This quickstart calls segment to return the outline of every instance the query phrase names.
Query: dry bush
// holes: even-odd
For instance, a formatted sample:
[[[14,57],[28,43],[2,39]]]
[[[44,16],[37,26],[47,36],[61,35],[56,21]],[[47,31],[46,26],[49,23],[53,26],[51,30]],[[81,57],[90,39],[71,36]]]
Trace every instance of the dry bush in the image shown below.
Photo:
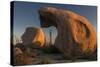
[[[51,45],[44,47],[43,50],[45,53],[52,53],[50,54],[55,53],[60,53],[58,49],[53,45]]]
[[[32,64],[33,54],[30,53],[30,54],[26,52],[22,52],[20,48],[15,49],[17,48],[15,48],[14,55],[14,65],[25,65]]]
[[[51,63],[50,60],[51,59],[45,58],[39,63],[42,64],[50,64]]]

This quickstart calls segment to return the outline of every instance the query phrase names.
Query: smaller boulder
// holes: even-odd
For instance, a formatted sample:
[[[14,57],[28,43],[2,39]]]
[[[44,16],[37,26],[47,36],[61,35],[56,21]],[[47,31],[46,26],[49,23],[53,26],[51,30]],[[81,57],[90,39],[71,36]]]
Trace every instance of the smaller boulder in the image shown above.
[[[24,33],[21,38],[22,38],[23,43],[25,46],[29,46],[30,45],[36,47],[40,47],[44,46],[45,41],[45,37],[43,32],[41,28],[30,27],[26,28],[26,29]]]

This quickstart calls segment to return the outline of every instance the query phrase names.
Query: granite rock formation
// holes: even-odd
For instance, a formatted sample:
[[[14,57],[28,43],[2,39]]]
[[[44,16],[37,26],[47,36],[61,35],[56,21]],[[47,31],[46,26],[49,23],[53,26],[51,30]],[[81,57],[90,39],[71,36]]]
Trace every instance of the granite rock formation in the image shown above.
[[[74,12],[67,10],[59,9],[51,7],[42,7],[44,8],[40,8],[39,13],[40,17],[41,27],[45,27],[46,28],[51,26],[55,26],[57,29],[58,34],[56,38],[55,43],[56,48],[58,48],[65,56],[69,58],[71,57],[75,57],[75,56],[77,57],[85,55],[85,56],[87,55],[91,55],[96,49],[96,32],[90,22],[84,17]]]
[[[27,46],[32,44],[32,46],[37,47],[42,47],[44,45],[45,41],[45,37],[43,32],[41,28],[28,27],[25,31],[21,38],[22,38],[23,43],[26,47]]]

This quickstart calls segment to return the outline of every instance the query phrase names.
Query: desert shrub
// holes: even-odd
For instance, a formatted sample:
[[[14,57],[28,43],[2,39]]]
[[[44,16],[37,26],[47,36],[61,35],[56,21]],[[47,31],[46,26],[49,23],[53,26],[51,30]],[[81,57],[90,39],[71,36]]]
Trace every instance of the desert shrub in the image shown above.
[[[60,53],[58,49],[53,45],[50,45],[45,47],[44,46],[43,51],[46,53]]]
[[[32,58],[30,57],[26,54],[22,54],[15,56],[14,60],[15,59],[14,65],[23,65],[32,64]]]
[[[46,58],[45,58],[39,63],[42,64],[50,64],[50,59]]]
[[[31,57],[36,57],[37,55],[37,53],[30,48],[27,48],[25,51],[26,54]]]
[[[33,61],[32,60],[36,55],[34,53],[26,51],[23,52],[20,48],[17,47],[17,51],[15,47],[14,49],[14,65],[25,65],[32,64]]]
[[[13,47],[18,48],[19,48],[23,51],[27,50],[26,49],[26,48],[22,43],[18,43]]]
[[[93,60],[97,60],[97,49],[91,54],[90,52],[90,55],[88,51],[88,56],[86,53],[82,58],[82,59]]]

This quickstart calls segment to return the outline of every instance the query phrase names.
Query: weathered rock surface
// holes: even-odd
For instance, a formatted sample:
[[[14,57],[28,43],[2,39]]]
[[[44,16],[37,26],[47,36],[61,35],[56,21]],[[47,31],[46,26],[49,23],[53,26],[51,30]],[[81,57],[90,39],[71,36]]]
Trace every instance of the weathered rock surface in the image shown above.
[[[67,57],[77,56],[77,57],[81,55],[82,57],[85,53],[85,55],[91,55],[96,49],[96,33],[93,27],[90,23],[85,17],[81,16],[78,14],[68,10],[64,10],[51,7],[44,7],[40,9],[39,12],[41,24],[42,27],[46,27],[55,26],[57,29],[58,33],[57,37],[55,41],[55,46]]]
[[[24,45],[29,45],[33,44],[34,47],[42,47],[44,45],[45,41],[45,37],[43,32],[41,28],[38,28],[31,27],[27,28],[21,38],[22,38],[22,40]]]

